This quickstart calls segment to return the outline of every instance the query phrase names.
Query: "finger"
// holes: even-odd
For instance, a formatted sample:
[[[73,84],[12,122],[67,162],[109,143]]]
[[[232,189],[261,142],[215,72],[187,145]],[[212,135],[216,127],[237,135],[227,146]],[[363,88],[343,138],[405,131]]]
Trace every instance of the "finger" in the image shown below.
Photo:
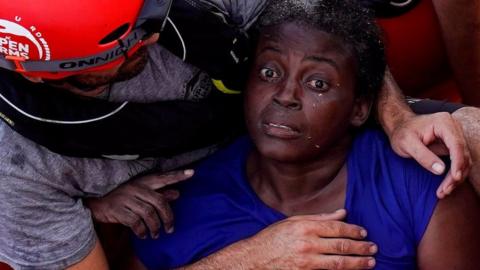
[[[341,238],[348,238],[361,240],[367,236],[367,231],[363,228],[359,226],[338,221],[324,221],[322,222],[313,222],[310,224],[312,232],[316,234],[316,235],[320,237]]]
[[[149,175],[144,177],[141,181],[141,183],[149,188],[154,190],[162,188],[168,185],[170,185],[187,179],[194,175],[194,171],[192,170],[184,170],[182,171],[178,171],[170,172],[165,174]]]
[[[415,137],[408,142],[409,147],[405,151],[423,167],[433,173],[437,175],[441,175],[445,170],[445,165],[443,161],[436,155],[425,146],[423,142],[419,139]]]
[[[164,227],[166,233],[172,233],[174,229],[173,224],[174,226],[174,216],[172,211],[168,203],[170,201],[161,193],[151,193],[147,196],[143,196],[142,199],[149,203],[148,204],[154,206],[155,212],[159,217],[163,223]]]
[[[147,235],[147,228],[140,217],[133,212],[129,209],[125,209],[125,210],[122,215],[122,219],[117,220],[122,224],[130,228],[133,232],[138,238],[145,239]]]
[[[469,160],[469,151],[468,151],[463,133],[458,127],[454,120],[453,121],[455,128],[439,128],[435,129],[435,133],[437,137],[441,138],[443,142],[448,149],[450,155],[451,163],[451,167],[452,175],[454,179],[459,181],[466,177],[467,173],[466,170],[470,167]]]
[[[174,216],[170,206],[164,197],[163,199],[159,198],[157,200],[159,203],[157,210],[164,225],[165,232],[169,234],[174,232]]]
[[[371,256],[377,253],[378,247],[374,243],[365,241],[360,241],[342,238],[320,238],[311,243],[312,249],[317,253],[325,254],[348,255]]]
[[[451,194],[455,188],[459,185],[464,182],[464,179],[458,180],[454,179],[450,170],[447,174],[445,178],[437,189],[437,196],[440,200]]]
[[[340,270],[367,269],[371,269],[375,266],[376,262],[373,257],[360,257],[350,256],[328,255],[322,255],[318,256],[313,256],[312,260],[314,264],[312,268],[317,269],[336,269]]]
[[[164,190],[166,191],[162,191],[161,193],[168,202],[175,200],[177,200],[179,198],[180,194],[177,190]]]
[[[128,206],[130,210],[138,216],[139,216],[150,232],[151,237],[154,239],[158,238],[160,227],[161,229],[161,222],[159,216],[158,216],[156,207],[145,201],[137,198]]]
[[[302,215],[290,217],[289,220],[301,220],[320,221],[337,220],[339,221],[345,219],[347,213],[345,209],[340,209],[336,211],[331,213],[325,213],[313,215]]]
[[[437,189],[436,194],[439,199],[442,199],[446,197],[447,195],[445,192],[447,186],[450,186],[454,181],[454,180],[451,174],[451,170],[450,170],[445,177],[442,182]]]

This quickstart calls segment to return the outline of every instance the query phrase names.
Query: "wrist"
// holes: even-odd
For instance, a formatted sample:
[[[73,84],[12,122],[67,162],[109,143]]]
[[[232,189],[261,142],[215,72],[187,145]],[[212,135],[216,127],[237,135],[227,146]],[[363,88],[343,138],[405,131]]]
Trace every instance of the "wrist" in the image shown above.
[[[391,136],[397,128],[403,125],[403,123],[407,122],[407,120],[412,118],[417,115],[411,111],[411,110],[406,109],[394,108],[389,108],[385,113],[384,111],[383,117],[380,117],[380,123],[388,137],[392,137]]]

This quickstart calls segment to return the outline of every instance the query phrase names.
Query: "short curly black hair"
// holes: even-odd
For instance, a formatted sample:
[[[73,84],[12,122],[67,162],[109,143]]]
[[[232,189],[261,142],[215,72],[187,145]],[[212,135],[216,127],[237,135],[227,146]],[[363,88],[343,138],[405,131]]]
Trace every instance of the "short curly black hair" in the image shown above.
[[[350,49],[357,62],[356,95],[374,101],[377,97],[382,85],[386,65],[385,60],[384,46],[379,29],[370,10],[362,7],[357,0],[270,0],[264,12],[257,21],[257,29],[260,33],[264,28],[290,22],[301,23],[332,35],[340,39],[348,49]]]

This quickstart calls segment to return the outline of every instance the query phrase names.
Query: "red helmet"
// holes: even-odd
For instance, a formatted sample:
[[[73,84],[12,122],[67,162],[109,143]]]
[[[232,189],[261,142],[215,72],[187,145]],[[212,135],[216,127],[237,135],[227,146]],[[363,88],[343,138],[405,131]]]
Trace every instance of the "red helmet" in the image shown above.
[[[141,45],[142,39],[146,33],[140,26],[148,20],[164,22],[170,8],[172,0],[64,0],[60,1],[40,0],[0,0],[0,67],[16,71],[28,76],[52,79],[57,79],[89,71],[108,69],[122,63],[126,56],[136,51]]]

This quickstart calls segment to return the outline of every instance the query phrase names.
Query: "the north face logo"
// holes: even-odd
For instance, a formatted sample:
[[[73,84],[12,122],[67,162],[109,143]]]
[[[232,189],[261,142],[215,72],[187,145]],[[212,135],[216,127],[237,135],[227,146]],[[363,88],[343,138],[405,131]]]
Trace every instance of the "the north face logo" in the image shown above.
[[[23,19],[20,17],[16,17],[14,22],[0,19],[0,54],[25,58],[25,60],[33,59],[38,60],[43,60],[47,61],[51,59],[51,53],[47,42],[43,37],[42,33],[34,26],[30,26],[26,28],[20,24]]]

